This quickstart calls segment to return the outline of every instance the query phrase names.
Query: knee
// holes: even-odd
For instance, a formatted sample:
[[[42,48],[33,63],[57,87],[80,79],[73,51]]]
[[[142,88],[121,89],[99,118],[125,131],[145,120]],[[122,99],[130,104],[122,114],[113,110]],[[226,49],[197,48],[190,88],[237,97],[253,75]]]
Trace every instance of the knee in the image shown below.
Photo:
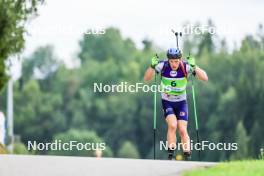
[[[179,136],[180,134],[181,138],[184,138],[188,137],[188,133],[186,128],[179,128]]]
[[[168,124],[168,128],[171,132],[172,131],[176,132],[177,126],[177,124],[175,123],[170,123]]]

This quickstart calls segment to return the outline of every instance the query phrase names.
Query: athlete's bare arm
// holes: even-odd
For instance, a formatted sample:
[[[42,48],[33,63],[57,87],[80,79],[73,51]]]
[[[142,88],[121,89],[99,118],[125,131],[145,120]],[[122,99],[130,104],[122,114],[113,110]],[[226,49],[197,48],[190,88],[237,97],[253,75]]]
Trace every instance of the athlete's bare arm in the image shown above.
[[[204,81],[208,81],[208,77],[205,71],[197,66],[196,65],[195,71],[197,79]]]
[[[149,81],[152,79],[155,73],[155,70],[150,67],[146,70],[146,71],[144,75],[144,81],[148,82]]]

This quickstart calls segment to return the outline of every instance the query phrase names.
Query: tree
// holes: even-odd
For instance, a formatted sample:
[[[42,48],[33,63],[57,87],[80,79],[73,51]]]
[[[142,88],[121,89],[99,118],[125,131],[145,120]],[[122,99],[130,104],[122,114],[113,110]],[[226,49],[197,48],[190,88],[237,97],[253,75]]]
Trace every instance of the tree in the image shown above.
[[[207,32],[206,32],[201,35],[200,43],[198,45],[198,56],[201,56],[202,52],[213,53],[215,49],[214,43],[213,40],[213,35],[211,33]],[[211,20],[208,21],[208,26],[211,27],[213,27],[214,26]]]
[[[118,152],[117,156],[121,158],[139,158],[139,154],[134,144],[133,144],[129,141],[125,141],[120,148]]]
[[[105,34],[101,35],[93,36],[95,35],[84,36],[82,40],[80,42],[81,51],[79,54],[79,58],[81,59],[82,63],[89,59],[94,59],[98,61],[106,61],[107,59],[114,58],[116,62],[123,61],[121,60],[126,61],[132,58],[133,58],[133,54],[136,50],[135,46],[132,40],[130,39],[123,39],[121,35],[119,30],[115,28],[110,28],[106,29]]]
[[[15,125],[14,130],[16,134],[21,134],[21,140],[26,143],[33,140],[45,142],[51,141],[54,134],[65,130],[66,124],[66,120],[63,113],[60,109],[63,103],[62,98],[60,94],[53,94],[49,92],[42,92],[40,88],[39,83],[35,80],[29,80],[25,85],[22,91],[16,91],[14,94],[14,100],[16,104],[14,111],[14,123]],[[24,103],[27,102],[27,104]]]
[[[257,158],[259,154],[261,148],[264,146],[263,135],[262,135],[263,133],[260,124],[258,121],[256,121],[253,126],[250,136],[250,148],[249,148],[251,153],[252,153],[253,156]]]
[[[142,42],[144,46],[144,50],[147,51],[151,49],[153,45],[153,42],[150,40],[146,38],[146,40],[145,38]]]
[[[23,49],[24,45],[24,39],[25,29],[24,24],[32,14],[36,16],[37,10],[37,6],[44,1],[40,0],[0,0],[0,90],[3,88],[7,80],[7,77],[5,72],[6,68],[5,64],[5,60],[12,55],[19,52]]]
[[[248,137],[245,129],[241,120],[237,125],[235,133],[236,142],[238,145],[238,150],[234,152],[234,154],[230,157],[233,159],[244,159],[248,157],[248,147],[249,137]]]
[[[23,78],[26,79],[36,78],[37,79],[43,79],[47,77],[51,74],[56,71],[60,64],[58,60],[54,54],[54,50],[53,46],[48,45],[46,46],[37,48],[31,56],[27,58],[24,58],[23,67]]]

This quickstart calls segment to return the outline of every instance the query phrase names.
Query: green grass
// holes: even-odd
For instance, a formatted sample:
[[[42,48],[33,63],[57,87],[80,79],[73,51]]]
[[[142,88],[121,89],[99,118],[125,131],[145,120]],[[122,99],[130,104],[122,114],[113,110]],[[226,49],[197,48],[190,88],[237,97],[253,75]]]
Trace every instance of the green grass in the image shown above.
[[[185,172],[183,175],[186,176],[264,176],[264,160],[247,160],[245,161],[236,161],[221,163],[215,166],[208,168],[203,168]]]

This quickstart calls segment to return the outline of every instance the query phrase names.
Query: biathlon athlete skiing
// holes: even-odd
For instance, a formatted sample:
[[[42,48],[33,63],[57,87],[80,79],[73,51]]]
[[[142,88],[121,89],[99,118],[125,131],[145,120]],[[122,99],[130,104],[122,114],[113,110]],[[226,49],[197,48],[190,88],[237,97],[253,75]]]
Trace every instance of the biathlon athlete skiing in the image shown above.
[[[144,77],[144,81],[150,81],[155,76],[155,72],[161,74],[161,89],[162,91],[161,96],[162,106],[164,114],[165,119],[167,124],[167,131],[168,153],[168,159],[171,160],[173,159],[174,151],[176,148],[176,130],[178,130],[183,148],[183,154],[185,160],[190,160],[191,156],[190,144],[190,140],[187,129],[188,119],[188,112],[187,95],[186,90],[188,77],[192,74],[198,79],[204,81],[208,81],[208,77],[205,71],[196,65],[194,57],[188,56],[187,58],[187,62],[183,60],[181,51],[177,48],[170,48],[167,52],[167,59],[161,61],[156,57],[152,57],[150,67],[146,71]]]

